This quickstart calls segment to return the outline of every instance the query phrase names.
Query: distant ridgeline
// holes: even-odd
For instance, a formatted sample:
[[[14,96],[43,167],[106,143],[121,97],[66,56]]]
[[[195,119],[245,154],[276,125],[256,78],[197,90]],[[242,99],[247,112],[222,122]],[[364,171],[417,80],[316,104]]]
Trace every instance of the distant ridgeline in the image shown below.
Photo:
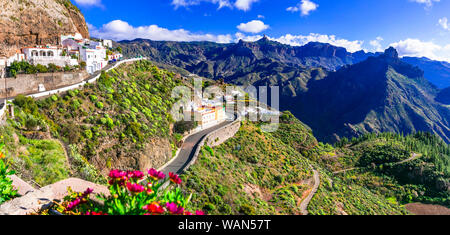
[[[446,106],[445,90],[440,95],[440,88],[447,85],[446,81],[449,69],[449,63],[432,61],[425,58],[399,58],[395,49],[391,48],[384,53],[366,53],[362,51],[351,53],[344,48],[336,47],[329,44],[314,42],[298,47],[291,46],[271,41],[267,37],[255,42],[245,42],[241,40],[237,43],[223,44],[208,42],[165,42],[140,39],[119,42],[126,56],[144,55],[157,62],[176,66],[204,77],[240,85],[272,85],[280,87],[281,97],[281,109],[290,111],[312,128],[317,138],[322,141],[334,142],[344,137],[355,137],[368,132],[380,132],[413,133],[420,131],[430,132],[439,135],[445,142],[450,142],[450,112]]]

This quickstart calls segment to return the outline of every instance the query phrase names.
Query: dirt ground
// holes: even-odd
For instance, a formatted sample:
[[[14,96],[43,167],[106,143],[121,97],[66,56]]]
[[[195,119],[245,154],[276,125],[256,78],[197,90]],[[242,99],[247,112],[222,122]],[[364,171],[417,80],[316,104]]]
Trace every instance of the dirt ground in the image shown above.
[[[450,209],[443,206],[438,205],[434,205],[418,203],[410,203],[405,206],[408,211],[413,214],[418,215],[450,215]]]

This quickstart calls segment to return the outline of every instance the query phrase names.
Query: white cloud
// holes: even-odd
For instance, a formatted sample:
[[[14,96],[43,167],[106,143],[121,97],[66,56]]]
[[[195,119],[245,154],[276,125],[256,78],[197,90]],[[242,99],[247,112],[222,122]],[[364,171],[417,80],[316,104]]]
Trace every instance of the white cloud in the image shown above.
[[[85,6],[102,6],[101,0],[75,0],[75,1],[78,5]]]
[[[425,5],[426,8],[431,8],[435,1],[436,2],[440,2],[440,0],[410,0],[410,1]]]
[[[440,21],[438,22],[441,27],[446,30],[450,30],[450,26],[448,22],[448,19],[445,17],[438,20]]]
[[[195,5],[198,5],[203,2],[206,2],[219,5],[218,8],[220,9],[224,7],[232,7],[231,2],[230,4],[229,0],[172,0],[172,5],[176,6],[174,7],[176,8],[183,7],[187,7]]]
[[[335,46],[347,48],[346,49],[351,52],[354,52],[362,50],[363,41],[351,41],[344,39],[337,38],[335,35],[324,35],[312,33],[308,35],[295,35],[287,34],[277,38],[269,37],[269,39],[275,41],[293,46],[302,46],[310,42],[315,42],[328,43]],[[255,35],[247,36],[241,33],[237,33],[235,36],[237,40],[241,39],[245,41],[256,41],[262,38],[262,35]]]
[[[257,18],[262,19],[266,18],[265,17],[264,15],[258,15]]]
[[[221,43],[228,43],[233,41],[232,36],[228,34],[224,35],[202,34],[196,34],[184,29],[171,30],[154,25],[135,27],[124,21],[118,20],[114,20],[104,25],[100,28],[97,28],[89,24],[88,25],[91,35],[98,38],[111,39],[118,41],[123,40],[130,40],[138,38],[148,39],[160,41],[211,41]]]
[[[295,6],[293,7],[289,7],[285,10],[292,12],[296,12],[300,11],[302,16],[306,16],[310,14],[310,12],[317,10],[317,9],[319,6],[319,5],[309,0],[303,0]]]
[[[235,4],[234,4],[236,8],[237,8],[244,11],[248,11],[251,7],[252,4],[258,1],[259,0],[236,0]]]
[[[389,46],[396,48],[400,56],[426,57],[430,59],[450,62],[450,44],[444,46],[438,45],[433,42],[425,42],[418,39],[414,39],[408,38],[408,39],[393,43]]]
[[[376,39],[369,42],[369,44],[373,47],[374,51],[382,51],[383,49],[382,45],[381,44],[381,43],[384,39],[381,37],[377,37]]]
[[[220,9],[224,7],[234,8],[233,7],[233,6],[240,10],[246,11],[250,10],[252,4],[260,0],[237,0],[232,3],[231,0],[172,0],[172,4],[173,6],[174,4],[175,8],[183,7],[187,7],[195,5],[199,5],[200,3],[205,2],[219,5],[218,8]]]
[[[242,23],[236,27],[241,31],[251,33],[258,33],[263,31],[269,28],[269,25],[263,24],[265,23],[259,20],[254,20],[247,23]]]

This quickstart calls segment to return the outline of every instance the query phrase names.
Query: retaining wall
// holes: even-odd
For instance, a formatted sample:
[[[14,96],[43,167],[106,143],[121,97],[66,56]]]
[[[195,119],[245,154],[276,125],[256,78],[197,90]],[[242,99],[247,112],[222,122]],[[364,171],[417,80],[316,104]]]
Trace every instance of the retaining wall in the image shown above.
[[[196,161],[200,152],[201,148],[206,144],[211,147],[214,147],[219,145],[223,143],[230,138],[232,138],[239,130],[241,126],[241,117],[238,115],[236,115],[236,119],[232,123],[214,131],[210,133],[204,137],[202,139],[198,144],[196,148],[194,156],[190,162],[186,166],[183,170],[183,172],[190,168]]]
[[[21,94],[27,95],[40,92],[39,89],[39,85],[42,84],[46,90],[52,90],[72,85],[73,84],[79,83],[86,79],[90,76],[86,71],[78,71],[76,72],[64,72],[50,73],[28,74],[18,74],[16,78],[4,78],[0,79],[0,98],[6,98],[5,83],[5,79],[8,95],[8,97],[14,97]]]

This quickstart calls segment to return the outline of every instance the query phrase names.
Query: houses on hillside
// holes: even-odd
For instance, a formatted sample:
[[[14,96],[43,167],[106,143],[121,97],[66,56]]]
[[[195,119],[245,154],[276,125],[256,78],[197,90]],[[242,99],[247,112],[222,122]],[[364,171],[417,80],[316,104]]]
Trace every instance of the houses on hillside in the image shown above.
[[[34,65],[41,65],[48,66],[50,63],[60,67],[81,65],[83,61],[88,73],[93,73],[106,67],[109,61],[119,61],[123,56],[119,53],[112,50],[112,40],[94,40],[82,38],[81,34],[77,34],[73,35],[62,35],[60,41],[61,41],[60,45],[35,45],[22,48],[9,58],[4,57],[0,59],[0,77],[4,75],[6,67],[8,67],[14,62],[26,61]]]

